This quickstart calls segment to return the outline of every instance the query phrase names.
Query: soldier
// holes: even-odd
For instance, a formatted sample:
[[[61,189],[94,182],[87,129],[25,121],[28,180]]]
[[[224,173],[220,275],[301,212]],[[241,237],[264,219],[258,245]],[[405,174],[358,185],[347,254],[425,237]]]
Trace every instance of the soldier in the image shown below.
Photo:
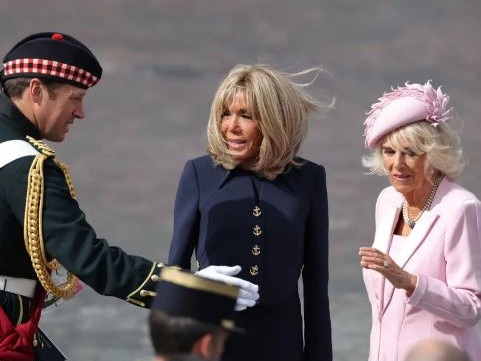
[[[223,351],[225,342],[232,331],[237,332],[243,331],[235,326],[235,304],[240,288],[224,283],[199,277],[182,270],[173,268],[164,268],[161,272],[157,292],[161,297],[155,297],[152,303],[149,318],[149,327],[151,340],[155,351],[156,361],[170,361],[176,357],[187,354],[198,356],[210,361],[219,361]]]
[[[98,82],[102,74],[102,68],[95,56],[84,44],[66,34],[46,32],[31,35],[17,43],[4,57],[0,77],[3,93],[0,97],[0,360],[30,361],[41,356],[34,354],[34,345],[41,346],[35,336],[46,292],[54,299],[73,295],[78,288],[78,278],[100,294],[117,297],[140,307],[149,307],[153,296],[158,275],[162,265],[139,256],[129,255],[117,247],[110,247],[106,240],[98,238],[75,199],[75,192],[67,167],[55,158],[55,152],[41,140],[62,142],[75,118],[84,118],[83,100],[87,90]],[[233,277],[237,269],[219,266],[203,273],[203,277],[220,279],[239,284],[243,292],[238,300],[241,308],[253,305],[258,296],[256,286]],[[57,274],[66,275],[58,280]],[[46,350],[36,346],[35,350]]]

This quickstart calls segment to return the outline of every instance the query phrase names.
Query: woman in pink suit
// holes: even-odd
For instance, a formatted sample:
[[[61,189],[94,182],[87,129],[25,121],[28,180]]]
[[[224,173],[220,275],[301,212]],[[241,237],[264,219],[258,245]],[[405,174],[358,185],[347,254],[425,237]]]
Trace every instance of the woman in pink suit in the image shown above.
[[[362,160],[371,173],[388,175],[391,185],[379,194],[375,214],[376,232],[372,247],[361,247],[359,251],[364,280],[372,310],[372,323],[369,361],[402,361],[413,344],[424,338],[435,338],[445,340],[468,352],[473,360],[481,360],[481,336],[476,325],[481,316],[481,204],[476,196],[456,183],[464,164],[459,138],[448,124],[452,110],[449,106],[449,97],[438,88],[434,90],[429,81],[424,84],[406,84],[385,94],[372,106],[365,123],[365,146],[373,151]]]

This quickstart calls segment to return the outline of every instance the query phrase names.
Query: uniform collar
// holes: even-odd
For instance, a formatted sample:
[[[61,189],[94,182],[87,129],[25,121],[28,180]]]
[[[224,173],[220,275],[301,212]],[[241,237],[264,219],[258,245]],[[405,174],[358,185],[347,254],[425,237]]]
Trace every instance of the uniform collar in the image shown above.
[[[24,137],[28,135],[36,139],[42,139],[41,135],[39,131],[33,124],[14,104],[4,93],[0,97],[0,112],[3,117],[1,117],[1,122],[14,129],[16,133],[20,133],[20,136],[24,138]]]

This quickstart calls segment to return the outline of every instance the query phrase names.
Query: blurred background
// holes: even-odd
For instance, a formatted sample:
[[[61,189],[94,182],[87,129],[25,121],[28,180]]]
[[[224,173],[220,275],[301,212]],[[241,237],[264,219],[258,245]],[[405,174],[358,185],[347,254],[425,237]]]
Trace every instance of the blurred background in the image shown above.
[[[0,9],[0,52],[2,56],[19,40],[30,33],[42,31],[65,32],[78,38],[92,49],[104,66],[104,75],[99,85],[90,90],[86,100],[87,118],[75,123],[65,143],[55,145],[59,158],[69,164],[81,207],[100,236],[130,252],[158,260],[166,260],[172,228],[173,205],[177,182],[185,160],[205,153],[205,129],[211,100],[219,82],[231,67],[239,63],[264,62],[288,71],[295,71],[314,66],[322,66],[326,71],[310,89],[312,95],[322,100],[336,96],[336,106],[330,113],[312,118],[309,135],[301,154],[326,166],[330,204],[330,287],[335,361],[367,360],[370,312],[362,281],[357,254],[358,247],[372,243],[374,205],[378,192],[389,182],[382,177],[365,175],[360,160],[363,153],[362,122],[370,105],[384,92],[407,81],[424,82],[430,79],[450,95],[457,115],[465,123],[461,134],[469,165],[459,182],[481,197],[479,104],[480,98],[481,41],[480,32],[481,2],[477,0],[376,1],[364,0],[223,0],[146,0],[18,1],[4,0]],[[62,304],[42,318],[41,327],[67,356],[69,361],[145,361],[153,359],[146,324],[148,312],[118,300],[99,296],[88,288],[76,298]]]

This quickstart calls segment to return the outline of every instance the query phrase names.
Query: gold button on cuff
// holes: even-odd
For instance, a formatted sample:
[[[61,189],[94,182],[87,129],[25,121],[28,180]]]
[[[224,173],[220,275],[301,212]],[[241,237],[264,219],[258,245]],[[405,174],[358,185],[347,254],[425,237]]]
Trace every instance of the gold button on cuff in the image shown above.
[[[140,296],[145,297],[147,296],[154,297],[156,296],[156,292],[145,290],[141,290],[140,292]]]

